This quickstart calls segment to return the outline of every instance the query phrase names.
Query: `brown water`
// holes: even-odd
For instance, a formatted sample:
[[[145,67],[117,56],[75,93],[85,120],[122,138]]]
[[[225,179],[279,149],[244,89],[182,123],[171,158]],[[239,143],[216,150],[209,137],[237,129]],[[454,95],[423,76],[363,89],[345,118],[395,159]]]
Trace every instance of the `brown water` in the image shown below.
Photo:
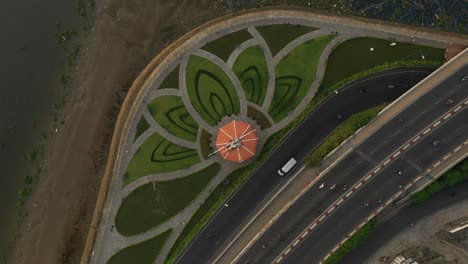
[[[78,15],[77,1],[73,0],[1,0],[3,3],[0,12],[0,148],[0,207],[1,211],[0,224],[0,249],[4,249],[5,243],[11,243],[11,236],[15,232],[12,228],[17,219],[17,210],[18,190],[24,186],[23,180],[25,176],[31,174],[30,169],[39,165],[39,156],[33,161],[26,158],[28,152],[34,149],[38,150],[40,145],[46,142],[40,133],[53,131],[52,115],[55,110],[53,105],[58,99],[58,89],[62,89],[59,80],[59,76],[66,68],[64,64],[64,56],[71,51],[56,43],[57,23],[61,25],[62,30],[67,29],[73,29],[78,32],[81,19]]]

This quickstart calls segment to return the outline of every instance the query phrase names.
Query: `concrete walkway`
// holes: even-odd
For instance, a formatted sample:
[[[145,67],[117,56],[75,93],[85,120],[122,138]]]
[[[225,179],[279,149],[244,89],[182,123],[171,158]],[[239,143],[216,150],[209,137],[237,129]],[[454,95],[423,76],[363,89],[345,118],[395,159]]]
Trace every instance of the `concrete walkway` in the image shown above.
[[[169,95],[180,95],[189,113],[199,125],[199,133],[202,128],[214,136],[217,130],[208,124],[193,107],[188,96],[185,78],[188,60],[191,54],[206,58],[224,70],[231,80],[239,96],[241,108],[240,117],[246,118],[248,103],[240,83],[231,68],[236,59],[242,51],[254,45],[260,45],[264,51],[268,67],[269,77],[268,88],[263,105],[255,107],[262,112],[272,124],[271,128],[259,132],[264,140],[290,123],[301,113],[314,96],[324,75],[327,58],[335,46],[348,39],[363,36],[390,38],[400,41],[445,48],[447,41],[459,43],[464,41],[453,37],[441,37],[432,33],[417,34],[405,28],[389,27],[365,23],[347,18],[323,16],[312,16],[308,13],[296,11],[284,11],[278,12],[270,10],[261,14],[246,14],[209,27],[204,31],[198,33],[180,44],[153,72],[149,73],[135,100],[136,106],[129,111],[126,125],[128,133],[123,136],[112,172],[107,201],[104,206],[93,252],[91,256],[91,263],[105,263],[113,254],[126,247],[153,237],[169,229],[173,231],[154,263],[162,263],[174,243],[182,231],[184,226],[203,203],[209,195],[237,166],[221,160],[215,156],[187,169],[173,172],[150,175],[140,178],[123,188],[122,179],[131,158],[148,137],[157,132],[178,145],[196,149],[200,153],[200,144],[179,139],[157,124],[148,111],[146,105],[158,96]],[[123,199],[135,189],[150,182],[175,179],[189,175],[216,162],[221,162],[222,169],[190,205],[173,217],[152,230],[132,237],[125,237],[112,230],[116,213]],[[275,125],[267,110],[274,96],[275,65],[294,48],[303,43],[319,36],[329,34],[333,31],[339,33],[325,48],[320,58],[314,80],[304,99],[292,113]],[[255,28],[259,26],[279,23],[300,24],[313,27],[322,28],[294,40],[273,57],[265,41]],[[227,62],[220,61],[214,54],[198,49],[217,37],[245,28],[254,38],[243,43],[233,51]],[[169,89],[155,90],[165,77],[179,64],[179,89]],[[151,126],[133,143],[139,117],[145,117]]]

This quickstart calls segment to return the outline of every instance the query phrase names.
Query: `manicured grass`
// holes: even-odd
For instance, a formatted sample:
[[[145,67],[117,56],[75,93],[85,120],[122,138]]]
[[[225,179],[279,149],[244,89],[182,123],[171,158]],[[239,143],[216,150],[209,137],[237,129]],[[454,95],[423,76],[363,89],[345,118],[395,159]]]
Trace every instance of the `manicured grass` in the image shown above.
[[[430,197],[441,190],[442,188],[447,187],[451,187],[463,181],[468,179],[468,159],[464,159],[464,160],[444,174],[444,175],[437,180],[432,183],[419,192],[413,195],[413,201],[416,203],[421,203],[425,201]]]
[[[256,28],[264,38],[273,56],[275,55],[290,42],[299,37],[303,35],[312,31],[316,30],[316,28],[309,27],[301,25],[283,24],[278,24],[276,25],[270,25]]]
[[[371,232],[376,228],[378,222],[374,217],[366,224],[355,233],[336,251],[329,257],[324,261],[324,264],[336,264],[341,263],[341,260],[351,251],[355,248],[363,243],[368,237]]]
[[[201,151],[204,158],[207,159],[210,153],[212,153],[213,149],[210,145],[211,141],[211,134],[208,132],[204,130],[202,130],[200,138],[200,141]]]
[[[234,32],[228,35],[223,36],[207,44],[200,49],[202,49],[211,53],[212,53],[220,58],[224,61],[228,61],[227,60],[232,52],[232,51],[242,43],[252,38],[251,34],[246,30],[239,30],[241,31]]]
[[[270,128],[272,126],[268,119],[267,119],[263,113],[254,108],[250,106],[248,106],[247,111],[247,115],[253,119],[259,124],[262,129]]]
[[[197,56],[191,56],[188,63],[187,70],[187,75],[186,79],[187,83],[187,91],[193,106],[208,123],[213,126],[224,117],[231,114],[235,114],[240,112],[240,105],[238,96],[234,87],[229,78],[220,67],[208,60]]]
[[[267,63],[262,50],[261,46],[252,46],[243,51],[236,60],[233,66],[233,70],[237,75],[245,93],[247,100],[248,100],[260,106],[262,105],[266,94],[268,83],[268,70]]]
[[[107,264],[127,264],[131,263],[146,264],[152,264],[158,255],[165,242],[169,236],[172,231],[171,228],[163,233],[155,237],[137,244],[125,248],[118,252],[110,258],[107,262]]]
[[[134,141],[146,131],[150,126],[144,117],[141,117],[141,118],[137,125],[137,130],[135,136]]]
[[[220,168],[219,164],[216,163],[208,167],[191,175],[178,179],[160,182],[153,182],[140,186],[124,199],[115,219],[115,225],[117,230],[122,234],[127,236],[134,235],[147,231],[159,225],[172,217],[189,204],[205,187],[212,178],[216,175]]]
[[[423,55],[427,61],[444,61],[444,50],[440,49],[404,43],[398,43],[394,46],[389,45],[394,41],[372,38],[356,38],[344,42],[337,46],[329,57],[327,62],[327,66],[324,78],[321,85],[323,89],[331,86],[337,82],[354,74],[385,63],[404,60],[421,60]],[[370,51],[370,48],[374,48],[374,51]]]
[[[351,116],[342,124],[333,131],[320,145],[317,149],[315,149],[308,159],[308,166],[313,167],[318,165],[323,159],[329,153],[334,149],[339,146],[342,142],[352,135],[360,128],[364,126],[374,119],[381,110],[385,108],[386,105],[380,105],[361,112],[355,114]]]
[[[179,66],[178,66],[168,74],[158,88],[159,89],[170,88],[174,88],[178,89],[179,87]]]
[[[271,105],[268,111],[277,123],[281,120],[297,107],[302,100],[309,89],[315,77],[316,71],[320,56],[326,46],[336,35],[327,35],[312,40],[302,44],[294,49],[284,58],[280,61],[276,67],[276,73],[275,90]]]
[[[124,186],[139,178],[150,174],[161,173],[179,170],[192,166],[200,162],[196,149],[190,149],[179,146],[165,139],[159,134],[155,133],[147,139],[133,157],[128,166],[127,171],[124,177]]]
[[[193,119],[185,107],[182,98],[175,96],[160,96],[155,99],[151,102],[147,106],[154,119],[164,128],[174,135],[178,137],[186,140],[195,142],[197,135],[198,125]]]

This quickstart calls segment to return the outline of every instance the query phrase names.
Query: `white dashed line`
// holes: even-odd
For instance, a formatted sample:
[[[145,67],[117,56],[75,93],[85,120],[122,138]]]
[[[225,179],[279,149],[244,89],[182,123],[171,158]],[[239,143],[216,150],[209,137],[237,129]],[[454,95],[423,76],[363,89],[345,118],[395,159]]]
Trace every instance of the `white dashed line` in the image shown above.
[[[380,171],[380,169],[382,168],[378,167],[376,169],[375,168],[373,172],[376,173],[379,171]]]
[[[300,240],[296,240],[293,244],[294,248],[300,241]]]
[[[335,207],[331,207],[328,211],[329,215],[335,208]]]
[[[383,163],[384,166],[388,164],[388,163],[392,160],[388,159]]]
[[[434,127],[438,126],[441,122],[440,120],[438,121],[437,122],[433,124],[433,128]]]
[[[362,182],[359,182],[355,187],[355,189],[358,189],[361,185],[362,187]]]
[[[353,193],[351,192],[349,192],[344,196],[348,197]]]
[[[276,263],[282,262],[281,261],[283,258],[283,256],[281,256],[277,259]]]
[[[403,148],[403,150],[405,150],[409,148],[410,146],[410,145],[408,142]]]
[[[323,215],[317,220],[322,221],[325,217],[325,215]]]
[[[458,147],[454,149],[454,152],[460,151],[459,150],[463,147],[459,146]]]
[[[309,232],[310,231],[305,231],[301,236],[301,238],[305,238],[305,236],[307,236]]]
[[[452,114],[453,113],[449,113],[443,117],[444,120],[448,119]]]
[[[317,223],[315,223],[309,228],[311,229],[315,228],[317,225]]]
[[[364,181],[367,181],[373,176],[369,174],[369,175],[365,177]]]
[[[418,136],[413,139],[412,142],[414,142],[418,141],[421,137],[419,134]]]
[[[452,111],[457,112],[463,107],[460,105],[457,107]]]
[[[421,134],[425,135],[431,131],[431,128],[428,128]]]
[[[337,205],[340,205],[344,200],[342,197],[337,203]]]
[[[394,158],[401,154],[401,151],[399,151],[394,154],[393,155]]]
[[[292,248],[290,247],[283,253],[286,255],[290,252]]]

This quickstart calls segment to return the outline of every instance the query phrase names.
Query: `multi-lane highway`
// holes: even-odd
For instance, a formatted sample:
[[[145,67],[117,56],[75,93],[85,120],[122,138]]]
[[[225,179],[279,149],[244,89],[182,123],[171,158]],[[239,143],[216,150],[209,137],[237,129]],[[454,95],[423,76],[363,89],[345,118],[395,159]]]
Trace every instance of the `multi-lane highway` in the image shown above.
[[[276,172],[291,156],[299,160],[306,158],[322,141],[328,135],[348,117],[353,114],[368,108],[393,101],[429,74],[434,69],[422,68],[413,69],[398,69],[386,71],[377,75],[371,76],[350,84],[319,107],[302,123],[292,133],[271,156],[251,177],[243,187],[233,196],[228,200],[229,207],[222,207],[205,229],[195,239],[179,259],[177,263],[208,263],[242,225],[269,194],[288,178],[278,176]],[[351,169],[356,173],[369,168],[371,165],[360,162],[361,157],[353,155],[350,162],[356,161],[356,166]],[[330,197],[322,203],[330,202],[334,198]],[[340,114],[342,118],[336,118]],[[405,129],[402,134],[404,137]]]
[[[416,101],[377,131],[323,176],[321,180],[307,192],[272,225],[241,258],[239,263],[270,263],[274,262],[291,263],[318,263],[355,228],[393,196],[409,184],[446,154],[468,140],[468,82],[459,81],[468,73],[468,64],[459,70]],[[327,185],[337,184],[337,188],[332,190],[328,188],[319,189],[318,185],[323,182]],[[446,105],[448,99],[454,100],[452,104]],[[341,186],[350,186],[345,192]]]

